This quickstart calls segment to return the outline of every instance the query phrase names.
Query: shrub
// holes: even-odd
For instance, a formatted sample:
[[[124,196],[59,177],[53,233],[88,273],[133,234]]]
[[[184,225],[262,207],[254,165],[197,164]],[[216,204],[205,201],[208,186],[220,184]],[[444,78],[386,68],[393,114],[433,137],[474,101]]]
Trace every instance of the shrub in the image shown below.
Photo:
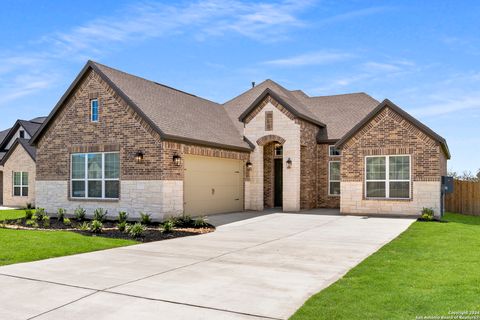
[[[118,214],[118,221],[119,223],[126,222],[128,218],[128,213],[124,211],[120,211]]]
[[[43,227],[47,228],[50,227],[50,217],[46,215],[44,215],[42,219],[42,223]]]
[[[28,203],[27,201],[26,205],[26,209],[33,209],[33,207],[32,203]]]
[[[182,227],[189,227],[193,226],[194,222],[194,221],[191,216],[187,214],[183,214],[182,216],[174,218],[175,220],[175,226]]]
[[[97,220],[93,220],[91,224],[90,225],[90,231],[93,233],[101,233],[103,228],[103,223],[101,221]]]
[[[31,219],[25,221],[27,222],[25,223],[27,227],[36,228],[38,228],[38,224],[35,220]]]
[[[37,208],[35,214],[31,217],[34,217],[32,218],[38,221],[43,221],[45,216],[46,218],[47,216],[47,215],[44,208]]]
[[[117,227],[120,232],[124,232],[126,230],[127,226],[127,222],[126,221],[122,221],[118,223],[117,226]]]
[[[138,222],[128,227],[128,234],[133,238],[138,238],[142,236],[145,230],[145,226]]]
[[[17,219],[16,222],[16,224],[19,224],[17,225],[22,224],[22,219]]]
[[[173,220],[169,219],[164,222],[162,226],[162,232],[164,233],[168,233],[172,232],[175,225]]]
[[[105,221],[108,211],[102,208],[98,208],[94,210],[93,219],[101,222]]]
[[[421,215],[421,219],[427,221],[432,221],[434,217],[434,210],[431,208],[425,208],[425,206],[422,210]]]
[[[70,219],[68,218],[64,218],[63,220],[63,224],[66,226],[70,226],[72,223]]]
[[[66,209],[60,208],[59,208],[57,212],[57,218],[59,221],[63,221],[65,217],[66,211]]]
[[[32,219],[33,213],[34,212],[30,209],[26,209],[25,212],[25,218],[28,220]]]
[[[146,225],[152,224],[151,223],[151,214],[148,214],[141,212],[140,215],[141,224]]]
[[[74,212],[75,219],[78,221],[83,221],[85,218],[86,214],[86,210],[80,206],[76,208]]]
[[[90,226],[88,222],[83,222],[79,227],[80,230],[83,231],[88,231],[90,228]]]
[[[209,224],[207,223],[207,219],[204,217],[199,217],[194,220],[194,227],[199,228],[207,227]]]

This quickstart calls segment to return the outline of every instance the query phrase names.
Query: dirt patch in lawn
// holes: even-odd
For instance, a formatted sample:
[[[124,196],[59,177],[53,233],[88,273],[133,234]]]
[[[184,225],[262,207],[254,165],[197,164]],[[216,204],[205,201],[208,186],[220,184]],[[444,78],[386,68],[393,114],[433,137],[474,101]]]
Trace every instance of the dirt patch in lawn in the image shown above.
[[[21,230],[33,230],[56,231],[69,231],[78,233],[87,236],[112,238],[123,239],[132,239],[143,242],[150,242],[202,234],[211,232],[215,230],[215,226],[209,225],[201,227],[187,226],[179,226],[175,227],[169,232],[163,232],[161,223],[151,223],[144,226],[145,230],[140,237],[132,238],[127,232],[119,230],[117,226],[118,222],[112,221],[103,221],[103,230],[99,233],[95,233],[85,230],[81,230],[80,226],[85,223],[92,223],[88,220],[82,221],[71,220],[70,224],[66,224],[62,221],[52,217],[48,227],[43,226],[43,222],[37,222],[38,226],[32,227],[31,225],[27,225],[25,217],[21,219],[5,220],[2,226],[5,228]]]

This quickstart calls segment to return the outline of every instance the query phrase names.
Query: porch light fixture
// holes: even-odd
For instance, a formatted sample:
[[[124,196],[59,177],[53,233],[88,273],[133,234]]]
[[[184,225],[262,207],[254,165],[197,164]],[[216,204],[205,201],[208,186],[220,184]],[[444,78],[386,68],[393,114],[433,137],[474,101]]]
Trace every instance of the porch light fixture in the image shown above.
[[[135,159],[136,163],[140,163],[143,162],[144,158],[144,152],[142,151],[137,151],[137,153],[135,155]]]
[[[176,153],[175,152],[172,159],[174,164],[174,165],[179,166],[181,165],[181,156]]]
[[[292,161],[289,157],[287,161],[286,160],[287,169],[290,169],[292,166]]]
[[[246,165],[247,170],[251,170],[253,166],[253,165],[249,160],[248,162],[247,160]]]

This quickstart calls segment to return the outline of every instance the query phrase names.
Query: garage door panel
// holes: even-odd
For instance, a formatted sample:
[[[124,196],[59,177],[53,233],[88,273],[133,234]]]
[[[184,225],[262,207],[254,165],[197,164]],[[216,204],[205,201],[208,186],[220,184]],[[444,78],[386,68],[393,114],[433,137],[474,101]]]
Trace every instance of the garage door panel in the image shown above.
[[[202,215],[243,210],[243,161],[219,158],[187,155],[185,158],[185,174],[184,187],[185,213],[192,215]]]

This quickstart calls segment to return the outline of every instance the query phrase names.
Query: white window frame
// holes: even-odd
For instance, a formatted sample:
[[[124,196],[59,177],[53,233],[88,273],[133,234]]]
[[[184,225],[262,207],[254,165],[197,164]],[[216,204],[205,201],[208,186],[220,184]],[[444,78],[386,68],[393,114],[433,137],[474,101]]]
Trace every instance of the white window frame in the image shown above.
[[[93,122],[99,122],[99,116],[100,107],[98,98],[95,98],[90,100],[90,121]],[[96,101],[97,103],[97,120],[93,120],[93,102]]]
[[[120,197],[114,198],[105,198],[105,181],[120,181],[120,178],[105,178],[105,154],[119,154],[120,155],[118,151],[114,152],[100,152],[78,153],[72,153],[70,159],[70,198],[75,199],[84,199],[91,200],[89,199],[106,200],[118,200]],[[101,178],[88,178],[88,156],[93,154],[102,154],[102,159]],[[85,167],[85,177],[82,179],[77,178],[73,178],[73,155],[85,155],[85,159],[84,163]],[[102,181],[102,197],[88,197],[88,181]],[[84,181],[85,187],[85,197],[73,197],[73,181]],[[119,177],[120,175],[120,163],[119,165]],[[120,195],[120,189],[119,191],[119,197]]]
[[[341,150],[337,149],[338,150],[340,154],[338,155],[332,155],[331,150],[334,149],[335,149],[335,145],[329,145],[328,148],[328,156],[331,157],[340,157],[341,155]]]
[[[334,161],[329,161],[328,168],[328,194],[329,196],[333,196],[340,197],[341,193],[341,192],[338,194],[332,194],[331,191],[330,183],[333,182],[339,182],[341,185],[341,180],[331,180],[331,175],[330,177],[331,171],[331,164],[334,163],[339,163],[342,161],[336,160]]]
[[[12,196],[17,197],[28,197],[29,189],[28,172],[18,171],[13,171],[12,174],[12,186],[13,184],[12,192]],[[20,185],[16,185],[15,182],[15,173],[20,173]],[[27,184],[25,185],[23,185],[23,176],[26,172],[27,176]],[[20,195],[15,195],[15,189],[16,187],[20,187]],[[27,189],[27,195],[23,195],[23,188],[26,187]]]
[[[411,155],[407,154],[399,154],[397,155],[379,155],[365,156],[364,165],[364,193],[365,199],[374,200],[412,200],[411,190],[412,192],[412,166]],[[405,180],[389,179],[389,171],[390,157],[404,157],[406,156],[409,160],[409,180]],[[380,157],[384,157],[385,159],[386,172],[385,173],[385,180],[367,180],[367,158],[377,158]],[[409,194],[408,198],[390,197],[390,182],[409,182]],[[385,197],[367,197],[367,182],[385,182]]]

